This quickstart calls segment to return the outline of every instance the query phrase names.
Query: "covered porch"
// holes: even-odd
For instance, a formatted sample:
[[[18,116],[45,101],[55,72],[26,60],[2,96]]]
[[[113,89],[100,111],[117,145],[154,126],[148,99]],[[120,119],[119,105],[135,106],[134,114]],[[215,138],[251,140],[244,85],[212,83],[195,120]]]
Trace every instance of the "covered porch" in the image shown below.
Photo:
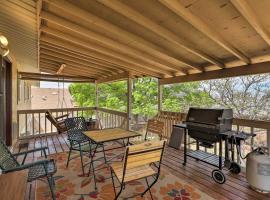
[[[133,79],[152,77],[158,80],[157,89],[157,115],[153,118],[164,123],[163,139],[169,141],[173,130],[173,125],[181,123],[186,120],[186,113],[163,110],[163,91],[165,86],[174,84],[270,73],[270,41],[269,16],[270,2],[266,0],[256,1],[249,0],[211,1],[167,0],[127,1],[95,0],[91,1],[51,0],[22,0],[6,1],[0,5],[0,13],[4,20],[0,24],[0,33],[9,40],[9,45],[1,44],[1,63],[9,62],[12,69],[11,74],[1,73],[5,84],[0,84],[1,107],[6,114],[1,120],[3,136],[11,135],[10,150],[14,153],[48,147],[46,151],[49,156],[61,155],[68,151],[70,146],[66,133],[59,134],[54,126],[45,116],[48,110],[56,117],[66,114],[73,117],[95,118],[99,129],[119,128],[127,130],[139,131],[144,134],[146,123],[139,129],[132,117]],[[211,177],[211,171],[215,168],[190,158],[187,166],[183,166],[183,149],[175,149],[166,145],[162,167],[178,179],[213,199],[263,199],[270,199],[269,194],[261,194],[251,189],[247,181],[245,172],[235,175],[228,173],[226,183],[222,185],[216,184]],[[21,94],[22,88],[27,92],[27,86],[38,85],[40,81],[95,84],[95,106],[89,107],[30,109],[31,94]],[[253,138],[244,144],[247,151],[252,150],[258,144],[270,149],[270,120],[245,119],[233,117],[233,130],[254,133],[259,132],[264,141]],[[100,84],[108,84],[119,81],[126,81],[126,112],[101,107],[99,103]],[[35,181],[32,189],[27,185],[25,199],[37,199],[37,186]],[[44,156],[41,152],[33,152],[27,156],[26,161],[33,162]],[[245,162],[236,154],[236,162],[245,167]],[[10,110],[6,112],[4,108],[10,100]],[[8,65],[2,64],[2,71],[6,70]],[[213,153],[217,154],[217,146],[213,146]],[[14,27],[9,26],[10,22],[15,23]],[[11,54],[6,55],[7,47]],[[207,152],[207,148],[201,150]],[[22,82],[27,84],[22,86]]]

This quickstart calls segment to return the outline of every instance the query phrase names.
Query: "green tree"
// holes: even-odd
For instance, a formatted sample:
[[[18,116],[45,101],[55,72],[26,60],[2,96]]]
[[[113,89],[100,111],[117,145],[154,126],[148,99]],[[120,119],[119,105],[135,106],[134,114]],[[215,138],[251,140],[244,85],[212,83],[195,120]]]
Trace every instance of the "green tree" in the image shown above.
[[[133,97],[132,102],[133,100],[132,111],[133,115],[138,115],[143,116],[147,121],[147,118],[155,116],[157,113],[157,92],[158,92],[157,88],[158,86],[157,79],[151,78],[141,78],[137,79],[134,79],[133,84]]]
[[[182,112],[186,112],[190,106],[203,107],[201,106],[208,107],[213,104],[213,100],[210,98],[208,93],[203,90],[199,82],[192,82],[194,83],[189,83],[165,86],[163,92],[163,110]],[[153,78],[139,78],[133,80],[132,113],[137,120],[140,115],[146,120],[156,115],[157,113],[157,98],[158,86],[157,79]],[[115,110],[126,112],[127,102],[127,86],[126,81],[121,81],[99,85],[99,106]],[[81,106],[95,106],[95,88],[93,84],[71,84],[70,89],[71,93],[77,103]]]
[[[212,106],[214,102],[210,97],[208,93],[204,91],[200,82],[193,82],[189,83],[186,83],[170,85],[164,86],[163,91],[163,106],[162,104],[163,110],[164,110],[176,112],[187,112],[190,106],[191,107],[210,107]]]

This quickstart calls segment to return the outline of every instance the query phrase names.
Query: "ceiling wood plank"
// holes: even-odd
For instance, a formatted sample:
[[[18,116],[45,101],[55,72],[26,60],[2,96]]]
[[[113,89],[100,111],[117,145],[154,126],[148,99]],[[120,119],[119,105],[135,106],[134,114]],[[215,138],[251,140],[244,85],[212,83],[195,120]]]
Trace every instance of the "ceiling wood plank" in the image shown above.
[[[246,0],[231,0],[232,3],[236,8],[244,17],[251,25],[257,32],[265,41],[269,46],[270,44],[270,34],[265,28],[258,18],[253,10]]]
[[[177,0],[159,0],[160,2],[179,16],[185,20],[201,32],[214,41],[229,52],[241,60],[243,60],[246,64],[250,64],[250,59],[224,39],[221,35],[212,28],[211,28],[201,19],[193,14],[189,9],[185,7]]]
[[[97,45],[93,43],[87,43],[84,41],[80,39],[71,36],[59,31],[43,27],[42,31],[49,34],[66,41],[69,43],[73,43],[91,50],[93,50],[102,54],[106,56],[109,56],[120,61],[121,63],[123,60],[125,64],[123,66],[132,70],[140,72],[154,77],[161,77],[163,76],[162,72],[158,70],[153,66],[149,66],[144,63],[142,63],[136,59],[129,58],[129,57],[116,52],[111,51],[106,48]],[[57,39],[54,41],[56,42],[59,40]],[[42,36],[41,39],[42,41]]]
[[[101,54],[101,53],[88,49],[87,49],[83,47],[79,47],[72,44],[59,39],[57,39],[57,40],[50,37],[44,35],[41,39],[41,40],[50,46],[54,46],[56,48],[63,48],[68,50],[69,51],[75,52],[81,55],[83,54],[94,58],[98,60],[100,60],[106,63],[107,62],[111,64],[113,64],[117,66],[120,66],[119,69],[127,70],[128,69],[134,73],[135,73],[135,72],[137,68],[134,68],[134,66],[126,62],[116,58],[114,58],[110,56]],[[136,74],[146,75],[146,73],[137,71]]]
[[[99,66],[105,69],[111,70],[113,71],[117,71],[115,72],[120,73],[124,71],[121,67],[113,65],[109,63],[105,63],[98,61],[94,60],[90,57],[84,56],[80,54],[77,54],[71,51],[69,51],[59,48],[55,48],[55,45],[41,44],[41,48],[44,49],[54,52],[63,54],[67,56],[69,56],[75,59],[85,60],[84,61],[89,62],[89,64],[94,64]]]
[[[137,49],[141,49],[148,53],[164,59],[172,64],[168,66],[176,70],[183,70],[182,65],[188,66],[188,67],[196,69],[200,71],[204,70],[199,66],[194,66],[191,62],[179,57],[179,56],[169,54],[160,47],[157,45],[146,40],[142,37],[140,37],[115,25],[84,10],[64,0],[50,0],[49,3],[54,5],[61,9],[71,13],[71,14],[81,18],[89,23],[89,25],[93,24],[97,25],[101,27],[105,30],[116,35],[127,44],[133,46],[137,47]]]
[[[47,59],[47,60],[58,61],[59,63],[63,63],[67,65],[68,66],[75,66],[74,71],[76,70],[80,70],[80,68],[84,69],[86,71],[93,72],[105,75],[106,74],[112,74],[114,73],[107,72],[103,70],[94,69],[89,66],[90,65],[85,65],[77,61],[73,61],[72,59],[68,59],[68,58],[57,55],[47,52],[42,51],[41,54],[42,56],[40,57]],[[114,74],[116,74],[115,72]]]
[[[172,32],[156,23],[150,19],[144,16],[140,13],[119,1],[103,0],[99,0],[97,1],[108,7],[119,13],[132,20],[150,30],[167,40],[180,47],[194,54],[211,63],[216,65],[221,68],[224,68],[224,64],[219,61],[211,56],[206,54],[203,52],[195,48],[195,45],[192,44],[182,39]]]
[[[169,84],[180,83],[198,81],[206,80],[217,79],[232,77],[249,75],[265,73],[269,73],[270,71],[270,62],[265,62],[263,63],[251,64],[237,67],[222,69],[207,72],[182,76],[179,76],[170,78],[160,79],[160,84],[164,85],[165,84]]]
[[[94,41],[103,46],[108,48],[119,52],[137,59],[154,66],[155,68],[168,74],[172,74],[176,72],[177,71],[173,70],[169,67],[168,68],[169,63],[165,62],[159,58],[158,57],[154,57],[139,50],[135,49],[111,39],[104,36],[100,34],[94,32],[89,29],[80,26],[64,19],[47,12],[42,12],[41,15],[42,19],[48,20],[48,21],[64,28],[73,32],[74,32],[74,37],[78,36],[78,34],[92,41]],[[184,73],[186,72],[181,72]]]
[[[63,74],[75,75],[86,76],[86,75],[90,77],[97,78],[95,79],[102,77],[108,77],[106,75],[91,71],[87,70],[84,69],[80,67],[79,69],[75,70],[74,69],[74,68],[78,68],[78,66],[76,67],[72,65],[68,64]],[[53,62],[47,58],[41,57],[40,64],[43,67],[40,69],[43,69],[45,65],[45,67],[50,68],[54,70],[54,73],[52,74],[56,74],[56,73],[59,68],[59,65],[55,65],[55,63],[51,63]]]
[[[89,68],[93,70],[98,70],[105,73],[110,73],[115,74],[123,72],[122,70],[118,70],[107,68],[104,67],[83,59],[77,58],[69,54],[69,55],[66,54],[59,51],[57,51],[57,52],[50,49],[44,49],[42,46],[42,53],[52,56],[61,58],[71,62],[80,64]]]
[[[58,53],[43,49],[42,49],[41,53],[45,55],[51,56],[55,58],[55,60],[57,60],[61,62],[64,60],[66,62],[73,63],[73,65],[76,64],[81,67],[84,67],[89,70],[94,71],[100,71],[100,73],[103,73],[116,74],[115,70],[110,70],[101,68],[101,67],[91,63],[86,62],[82,60],[76,59],[71,58],[73,57],[67,56],[65,55],[58,52]]]

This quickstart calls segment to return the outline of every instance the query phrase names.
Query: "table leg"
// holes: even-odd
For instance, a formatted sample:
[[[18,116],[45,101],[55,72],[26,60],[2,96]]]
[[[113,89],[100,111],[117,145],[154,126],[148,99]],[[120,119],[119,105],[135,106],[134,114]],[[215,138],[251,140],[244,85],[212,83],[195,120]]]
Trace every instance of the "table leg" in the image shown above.
[[[187,160],[187,154],[186,156],[187,152],[187,148],[186,150],[187,146],[186,148],[187,144],[187,131],[185,128],[184,133],[184,160],[183,164],[185,167]]]
[[[103,153],[103,155],[104,159],[106,165],[107,163],[107,161],[105,151],[104,144],[102,142],[101,146],[102,144]]]

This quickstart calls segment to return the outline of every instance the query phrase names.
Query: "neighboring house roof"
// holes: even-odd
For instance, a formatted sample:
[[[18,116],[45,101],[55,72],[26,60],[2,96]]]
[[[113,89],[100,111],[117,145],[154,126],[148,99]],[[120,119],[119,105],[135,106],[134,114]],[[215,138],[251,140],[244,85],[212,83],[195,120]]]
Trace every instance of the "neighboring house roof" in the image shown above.
[[[59,89],[59,90],[56,88],[40,88],[32,87],[31,90],[31,108],[34,109],[45,109],[64,108],[72,108],[74,107],[74,103],[71,95],[68,89]],[[63,94],[64,92],[64,96],[63,98]],[[59,96],[58,94],[59,92]]]

